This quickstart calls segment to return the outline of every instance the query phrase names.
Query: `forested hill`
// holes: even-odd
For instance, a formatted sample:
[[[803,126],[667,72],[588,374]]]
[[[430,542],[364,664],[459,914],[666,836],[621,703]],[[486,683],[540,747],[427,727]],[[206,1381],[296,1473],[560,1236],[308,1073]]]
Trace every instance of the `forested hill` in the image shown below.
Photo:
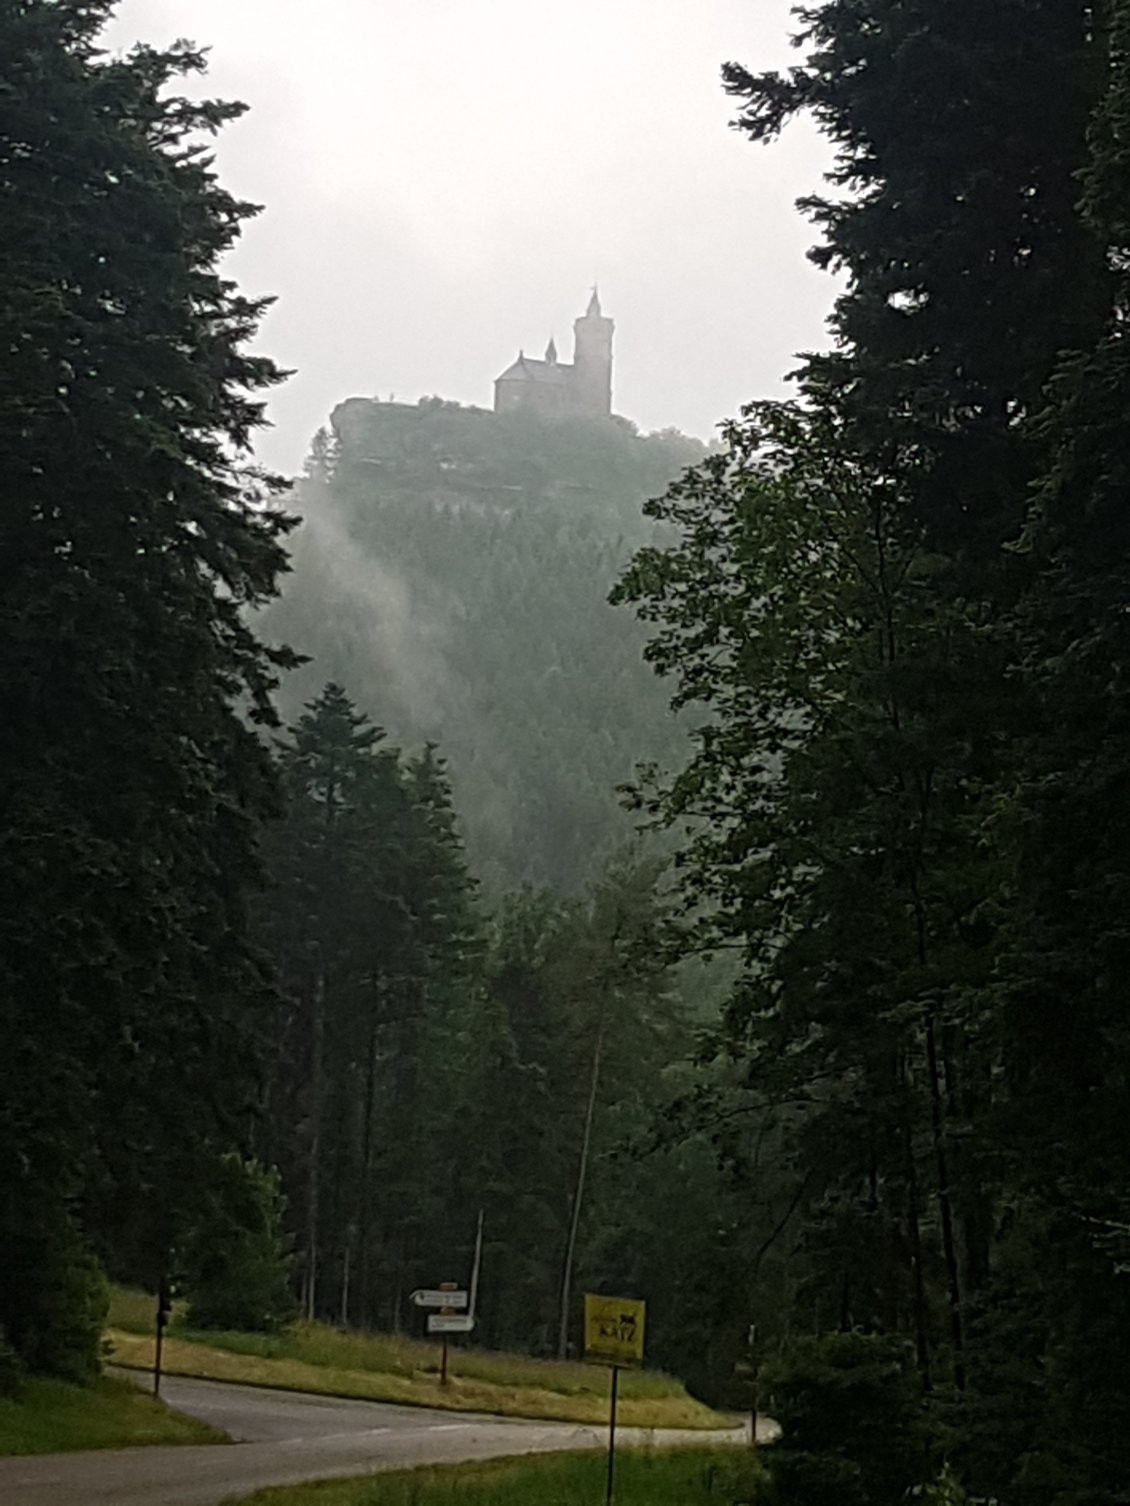
[[[701,443],[670,431],[642,437],[624,420],[553,420],[492,413],[430,398],[413,405],[352,398],[334,409],[330,432],[317,435],[295,505],[305,520],[296,538],[293,573],[261,625],[269,638],[287,641],[313,658],[284,685],[283,708],[290,715],[331,679],[343,683],[356,703],[403,746],[437,741],[447,759],[473,868],[491,890],[526,881],[572,890],[592,875],[602,855],[630,830],[614,791],[640,760],[681,761],[683,735],[667,707],[665,691],[641,660],[645,632],[630,612],[609,608],[605,598],[623,563],[655,527],[642,517],[641,505],[705,452]]]

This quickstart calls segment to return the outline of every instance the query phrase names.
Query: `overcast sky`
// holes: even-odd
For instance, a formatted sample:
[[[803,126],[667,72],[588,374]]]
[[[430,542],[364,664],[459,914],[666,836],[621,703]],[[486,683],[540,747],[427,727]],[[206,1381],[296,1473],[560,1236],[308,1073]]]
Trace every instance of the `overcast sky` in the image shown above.
[[[551,333],[568,360],[572,325],[597,278],[605,311],[615,319],[614,408],[649,430],[671,425],[705,438],[745,400],[780,391],[795,352],[822,343],[833,284],[804,259],[814,231],[793,208],[796,197],[819,187],[828,152],[807,123],[792,126],[772,148],[758,148],[727,126],[736,108],[720,89],[719,66],[733,59],[757,70],[791,63],[789,0],[311,0],[123,0],[107,40],[114,47],[186,37],[212,49],[206,92],[248,102],[251,113],[227,129],[217,151],[221,175],[230,191],[264,205],[229,266],[245,291],[279,297],[262,330],[261,347],[297,373],[271,403],[274,427],[259,447],[268,464],[293,472],[335,402],[357,394],[413,400],[426,393],[489,406],[493,379],[522,348],[540,356]]]

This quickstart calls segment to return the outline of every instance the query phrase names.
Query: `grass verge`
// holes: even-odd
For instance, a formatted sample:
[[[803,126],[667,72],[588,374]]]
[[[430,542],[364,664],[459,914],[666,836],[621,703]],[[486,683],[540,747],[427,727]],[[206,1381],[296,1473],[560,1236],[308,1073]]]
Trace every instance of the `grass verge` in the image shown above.
[[[127,1382],[104,1378],[85,1388],[58,1381],[31,1378],[22,1384],[18,1397],[0,1399],[0,1456],[164,1444],[228,1443],[227,1435],[210,1426],[174,1412]]]
[[[590,1506],[604,1499],[607,1459],[602,1453],[552,1454],[401,1471],[349,1480],[263,1490],[227,1506],[531,1506]],[[741,1506],[754,1500],[758,1468],[753,1454],[747,1449],[665,1448],[661,1450],[626,1450],[616,1458],[615,1499],[617,1506]]]
[[[343,1332],[321,1324],[301,1322],[284,1334],[269,1336],[240,1333],[191,1332],[177,1316],[165,1341],[162,1361],[169,1373],[361,1399],[578,1423],[603,1422],[607,1416],[608,1372],[601,1367],[534,1359],[527,1356],[451,1347],[448,1386],[438,1383],[438,1345],[400,1336]],[[693,1399],[676,1379],[658,1372],[624,1371],[620,1378],[618,1419],[625,1426],[711,1429],[729,1426],[729,1420]],[[115,1364],[149,1369],[153,1355],[151,1298],[119,1290],[113,1294],[109,1335]]]

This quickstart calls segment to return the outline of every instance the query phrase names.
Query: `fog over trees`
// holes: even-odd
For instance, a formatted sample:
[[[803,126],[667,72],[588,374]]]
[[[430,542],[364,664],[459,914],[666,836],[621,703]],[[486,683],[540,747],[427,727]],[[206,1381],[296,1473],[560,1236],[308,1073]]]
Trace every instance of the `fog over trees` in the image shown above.
[[[585,1290],[646,1297],[649,1355],[718,1405],[749,1407],[752,1359],[781,1429],[761,1498],[788,1506],[998,1502],[1006,1506],[1119,1506],[1130,1478],[1130,1156],[1125,978],[1130,972],[1126,274],[1130,2],[813,0],[791,72],[724,66],[722,83],[751,146],[770,150],[795,115],[813,118],[836,152],[831,182],[812,185],[813,260],[843,279],[825,348],[804,356],[790,399],[753,401],[710,443],[606,413],[613,324],[592,291],[573,364],[519,357],[495,412],[433,396],[411,404],[354,394],[328,413],[293,484],[258,469],[253,445],[278,368],[251,348],[267,304],[242,293],[220,265],[253,210],[221,186],[209,144],[242,107],[181,97],[205,57],[188,43],[116,56],[98,45],[114,0],[24,0],[0,9],[0,320],[3,827],[0,860],[0,1390],[46,1374],[85,1384],[99,1373],[108,1279],[185,1300],[191,1327],[276,1332],[298,1321],[414,1333],[413,1288],[466,1277],[483,1230],[474,1343],[548,1357],[577,1353]]]
[[[656,535],[642,508],[706,448],[674,432],[640,437],[625,423],[470,409],[432,399],[414,406],[353,399],[335,409],[330,430],[318,436],[293,504],[303,516],[285,594],[259,619],[268,639],[302,644],[312,661],[287,680],[281,704],[295,710],[328,679],[341,681],[396,739],[411,747],[435,740],[447,760],[474,871],[494,895],[525,881],[575,893],[633,830],[615,794],[640,761],[678,762],[686,732],[666,711],[668,693],[642,663],[645,630],[630,615],[610,608],[606,596],[633,551]]]

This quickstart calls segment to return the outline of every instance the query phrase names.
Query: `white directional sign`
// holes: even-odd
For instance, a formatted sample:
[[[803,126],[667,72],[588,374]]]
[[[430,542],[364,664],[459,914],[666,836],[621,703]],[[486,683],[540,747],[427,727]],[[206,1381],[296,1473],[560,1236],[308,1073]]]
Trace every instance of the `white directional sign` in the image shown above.
[[[434,1308],[467,1309],[468,1304],[468,1292],[463,1290],[417,1289],[410,1294],[410,1299],[417,1307]]]
[[[469,1333],[474,1329],[475,1320],[472,1315],[464,1313],[437,1313],[433,1312],[428,1314],[427,1323],[427,1329],[429,1333],[445,1334],[450,1333]]]

